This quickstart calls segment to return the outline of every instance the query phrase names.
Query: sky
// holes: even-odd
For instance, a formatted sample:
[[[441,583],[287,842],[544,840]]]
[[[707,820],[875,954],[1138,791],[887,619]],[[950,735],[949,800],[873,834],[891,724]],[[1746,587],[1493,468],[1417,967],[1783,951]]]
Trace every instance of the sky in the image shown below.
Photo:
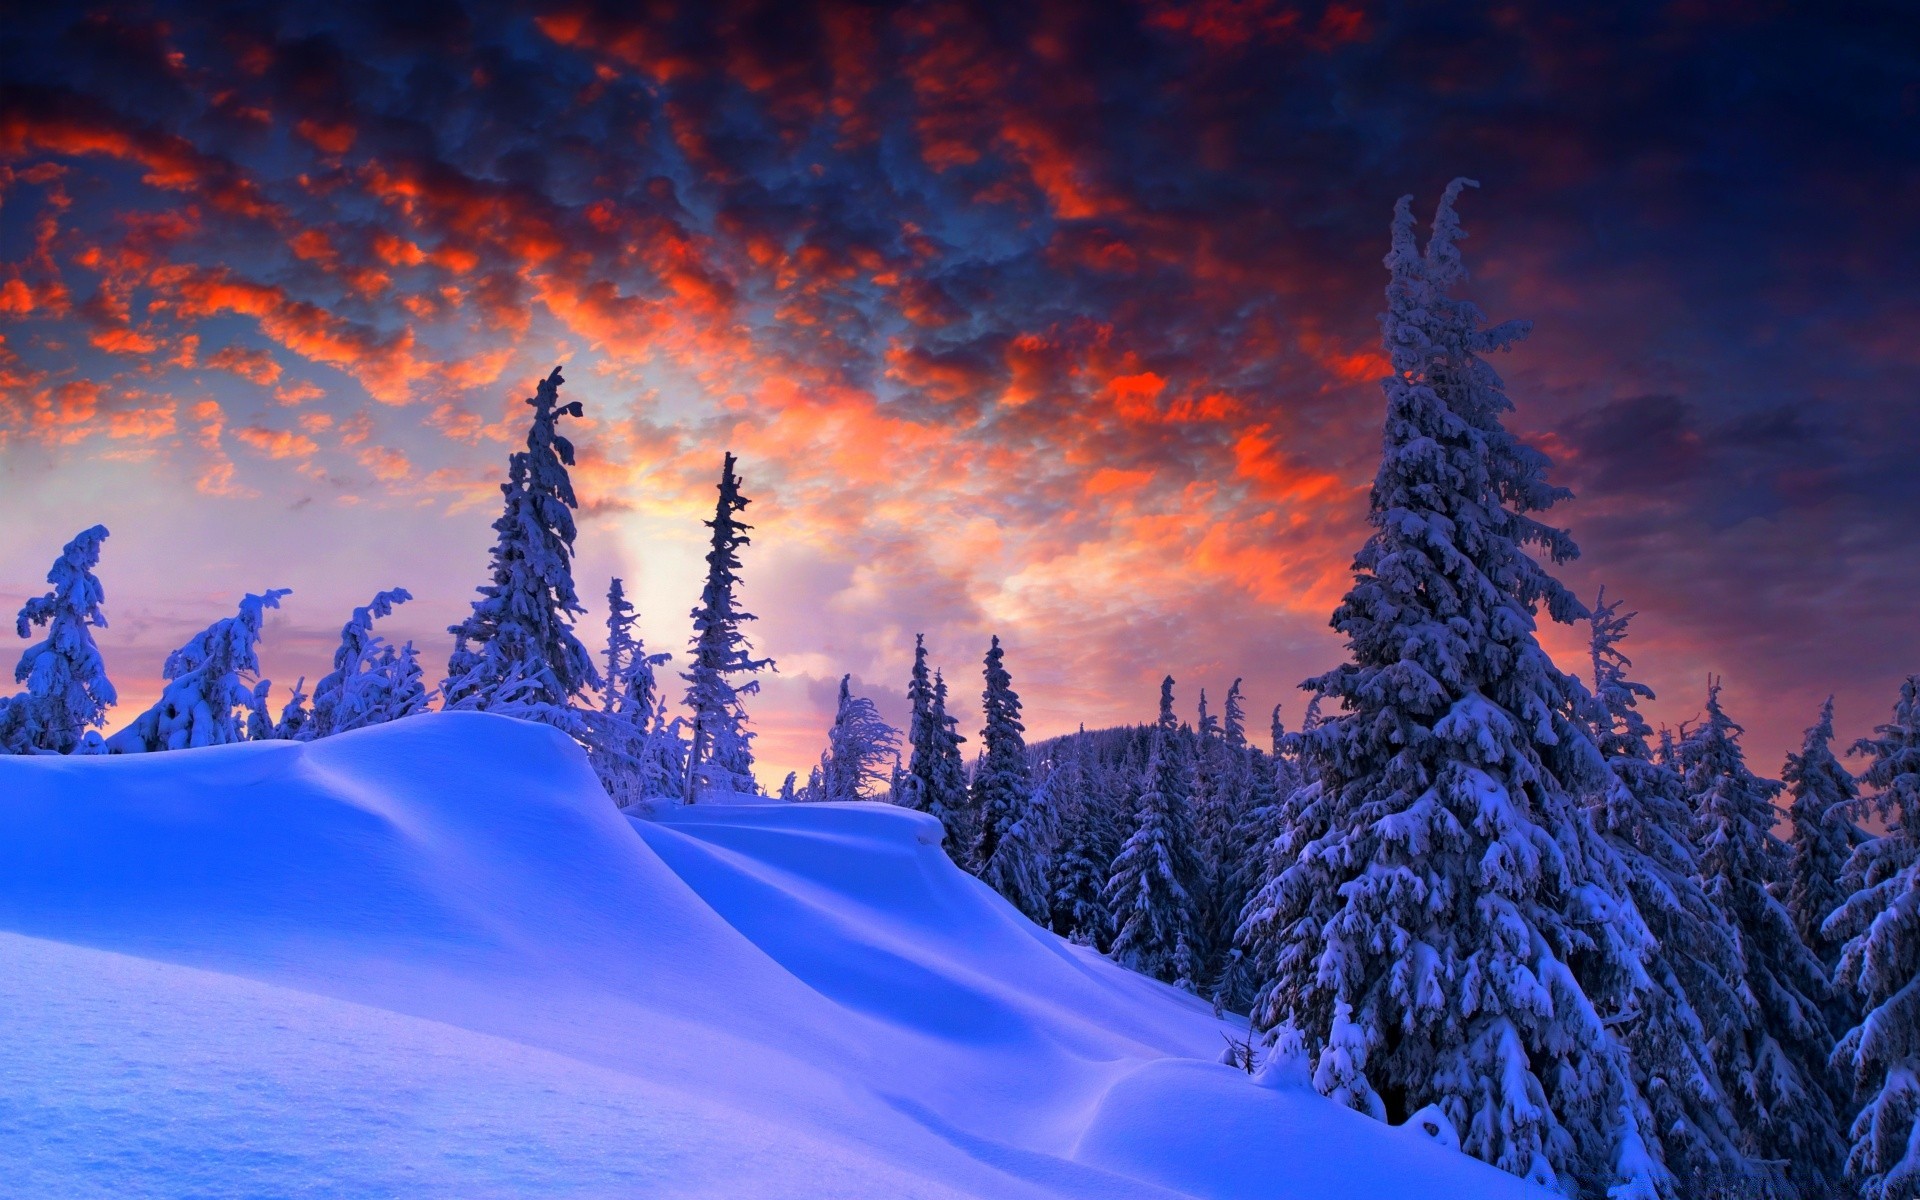
[[[1639,614],[1627,649],[1666,723],[1696,715],[1713,673],[1760,769],[1772,772],[1831,692],[1844,738],[1887,718],[1901,676],[1920,669],[1920,231],[1920,49],[1897,8],[1715,2],[1384,6],[1235,0],[877,6],[818,2],[542,5],[368,3],[48,5],[10,9],[0,45],[0,604],[11,612],[75,531],[105,523],[106,651],[126,719],[156,696],[165,653],[253,590],[292,588],[262,647],[275,688],[323,673],[348,610],[394,585],[416,596],[382,627],[438,665],[485,569],[503,474],[536,381],[561,363],[579,451],[581,635],[598,646],[608,577],[625,577],[649,645],[684,659],[722,453],[738,454],[754,530],[743,570],[754,644],[779,665],[750,707],[766,784],[818,755],[842,673],[899,722],[916,632],[971,714],[988,637],[1001,636],[1031,737],[1151,718],[1161,675],[1174,674],[1183,710],[1242,676],[1256,729],[1276,702],[1297,723],[1304,680],[1342,657],[1328,620],[1362,539],[1383,408],[1378,326],[1389,213],[1402,193],[1427,212],[1449,179],[1466,175],[1467,292],[1494,319],[1531,319],[1533,336],[1499,361],[1522,430],[1577,498],[1553,511],[1584,551],[1561,575],[1588,599],[1601,584]],[[1546,630],[1561,665],[1585,673],[1580,631]]]

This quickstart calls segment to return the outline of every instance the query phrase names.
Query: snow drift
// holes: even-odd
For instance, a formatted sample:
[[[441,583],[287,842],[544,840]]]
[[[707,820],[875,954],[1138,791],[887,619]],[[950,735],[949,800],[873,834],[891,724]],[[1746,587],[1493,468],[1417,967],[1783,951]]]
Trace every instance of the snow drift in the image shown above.
[[[124,758],[0,758],[0,1174],[24,1195],[675,1196],[1519,1198],[1544,1194],[1413,1133],[1377,1124],[1301,1089],[1266,1087],[1215,1061],[1232,1031],[1196,1001],[1052,937],[947,861],[931,819],[882,805],[705,805],[635,820],[611,807],[575,746],[546,728],[481,714],[428,715],[307,744],[260,743]]]

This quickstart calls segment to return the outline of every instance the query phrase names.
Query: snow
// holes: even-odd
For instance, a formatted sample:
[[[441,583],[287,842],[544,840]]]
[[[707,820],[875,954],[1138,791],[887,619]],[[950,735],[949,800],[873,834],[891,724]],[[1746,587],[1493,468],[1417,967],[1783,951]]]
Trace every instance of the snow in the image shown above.
[[[694,804],[629,818],[609,804],[577,747],[553,729],[488,713],[423,715],[310,743],[261,742],[122,758],[0,757],[0,1176],[27,1195],[1117,1197],[1535,1197],[1545,1194],[1404,1129],[1390,1128],[1301,1090],[1266,1087],[1216,1060],[1235,1029],[1195,1000],[1043,932],[943,856],[936,819],[883,804]]]

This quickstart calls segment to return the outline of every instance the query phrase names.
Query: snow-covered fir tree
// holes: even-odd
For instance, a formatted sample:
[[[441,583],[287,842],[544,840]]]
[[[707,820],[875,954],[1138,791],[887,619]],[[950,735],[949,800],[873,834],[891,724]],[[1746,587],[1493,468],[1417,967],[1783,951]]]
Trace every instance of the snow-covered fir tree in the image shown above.
[[[916,634],[914,657],[907,689],[909,720],[906,738],[909,753],[907,775],[895,797],[895,802],[919,811],[932,812],[933,797],[929,788],[932,765],[935,760],[935,732],[932,719],[933,686],[923,634]]]
[[[1632,1007],[1619,1022],[1636,1086],[1653,1114],[1648,1132],[1672,1179],[1662,1190],[1679,1197],[1710,1196],[1726,1189],[1757,1196],[1764,1170],[1741,1149],[1738,1123],[1710,1046],[1741,1037],[1757,1018],[1757,1007],[1743,980],[1738,942],[1728,920],[1702,889],[1692,843],[1691,813],[1678,772],[1655,759],[1648,740],[1653,732],[1637,704],[1654,696],[1651,689],[1627,676],[1630,661],[1619,647],[1633,615],[1606,601],[1604,589],[1592,609],[1590,651],[1594,677],[1592,735],[1608,770],[1593,801],[1594,823],[1620,860],[1625,886],[1649,933]]]
[[[1228,744],[1237,750],[1248,745],[1245,730],[1245,707],[1241,689],[1242,679],[1236,677],[1226,696],[1223,718],[1223,735]]]
[[[1839,947],[1820,932],[1826,920],[1848,898],[1842,878],[1854,848],[1865,837],[1853,823],[1852,810],[1858,794],[1854,779],[1833,753],[1833,699],[1827,697],[1817,722],[1806,730],[1800,752],[1788,755],[1781,775],[1789,793],[1790,853],[1785,870],[1784,901],[1803,942],[1814,951],[1831,975],[1839,957]],[[1851,1018],[1843,1003],[1840,1015]]]
[[[1851,1126],[1846,1172],[1865,1200],[1911,1200],[1920,1194],[1920,834],[1914,823],[1920,819],[1920,674],[1904,680],[1890,721],[1854,745],[1853,752],[1869,759],[1861,780],[1869,790],[1859,807],[1879,817],[1886,833],[1855,848],[1846,875],[1856,890],[1825,924],[1827,937],[1845,940],[1836,975],[1839,985],[1850,991],[1864,1016],[1840,1039],[1831,1060],[1849,1082],[1860,1109]]]
[[[1753,775],[1738,741],[1742,730],[1721,709],[1718,681],[1709,685],[1705,718],[1677,747],[1688,801],[1694,812],[1699,872],[1708,898],[1725,914],[1737,938],[1743,980],[1757,1007],[1757,1019],[1739,1034],[1715,1042],[1713,1049],[1731,1103],[1755,1158],[1791,1163],[1795,1177],[1812,1188],[1806,1195],[1827,1195],[1837,1188],[1842,1146],[1827,1059],[1835,1040],[1827,1018],[1829,984],[1824,966],[1801,939],[1790,914],[1773,892],[1784,881],[1788,850],[1772,831],[1779,814],[1773,802],[1782,785]]]
[[[928,786],[929,804],[942,804],[941,820],[947,831],[945,841],[950,857],[965,866],[974,843],[975,817],[967,768],[961,747],[967,740],[960,732],[958,717],[947,711],[948,689],[941,671],[935,670],[930,729],[937,732]]]
[[[1113,861],[1103,899],[1116,929],[1110,950],[1113,957],[1137,970],[1192,991],[1197,991],[1194,939],[1195,890],[1203,874],[1193,846],[1191,803],[1194,767],[1174,736],[1156,725],[1131,833]]]
[[[1169,674],[1163,678],[1160,689],[1159,706],[1156,722],[1157,727],[1171,731],[1177,729],[1179,724],[1175,712],[1174,678]]]
[[[1270,744],[1272,757],[1277,760],[1282,757],[1287,735],[1282,717],[1282,704],[1276,703],[1272,710],[1270,718]]]
[[[0,699],[0,752],[16,754],[40,752],[63,753],[100,748],[98,729],[117,698],[91,631],[107,625],[103,612],[104,589],[94,574],[108,530],[98,524],[74,536],[46,576],[51,592],[29,599],[19,611],[16,626],[18,637],[29,638],[35,628],[45,628],[45,637],[25,649],[14,671],[14,682],[25,685],[25,693]]]
[[[849,801],[872,799],[890,776],[889,767],[898,757],[899,732],[884,721],[870,698],[850,693],[850,675],[843,675],[839,688],[835,717],[828,734],[828,747],[821,759],[822,800]]]
[[[168,656],[162,671],[166,683],[156,704],[105,741],[111,753],[142,753],[219,745],[247,740],[246,718],[257,705],[252,679],[259,670],[257,652],[266,610],[277,608],[290,589],[273,589],[259,595],[245,595],[235,616],[214,622]]]
[[[626,597],[623,580],[615,576],[609,583],[605,669],[600,680],[601,692],[598,708],[577,710],[573,719],[589,749],[589,757],[610,797],[622,808],[644,801],[680,794],[684,782],[685,748],[678,719],[667,721],[655,669],[671,660],[670,653],[649,653],[636,631],[638,614]]]
[[[993,863],[1008,832],[1021,820],[1033,790],[1021,719],[1021,704],[1004,664],[1004,651],[996,635],[984,659],[984,725],[982,735],[983,754],[972,783],[972,804],[977,822],[972,856],[980,875],[992,883]]]
[[[755,617],[739,607],[735,593],[739,581],[739,549],[750,544],[749,527],[737,518],[751,501],[741,494],[735,456],[729,452],[724,458],[714,519],[706,523],[711,532],[706,578],[699,604],[692,610],[693,632],[690,669],[681,676],[688,686],[684,701],[693,716],[685,797],[690,803],[707,789],[743,792],[756,792],[749,728],[742,697],[758,692],[758,680],[738,680],[773,666],[771,659],[756,659],[740,626]]]
[[[610,578],[608,602],[606,665],[602,678],[601,712],[613,716],[623,716],[642,725],[651,724],[659,699],[655,668],[671,660],[670,653],[647,654],[643,640],[635,632],[638,620],[638,613],[626,596],[622,578]]]
[[[273,738],[277,740],[308,740],[307,728],[311,720],[310,697],[305,690],[305,676],[301,676],[296,681],[274,727]]]
[[[1624,992],[1635,949],[1627,904],[1609,893],[1608,868],[1578,797],[1593,788],[1601,763],[1577,720],[1586,690],[1556,668],[1534,637],[1537,609],[1569,622],[1585,609],[1546,569],[1578,552],[1569,535],[1533,517],[1569,494],[1545,481],[1545,459],[1502,427],[1510,403],[1486,356],[1525,334],[1522,323],[1488,327],[1478,309],[1448,293],[1463,275],[1454,202],[1465,181],[1455,181],[1444,194],[1423,254],[1405,197],[1394,215],[1384,344],[1390,363],[1383,456],[1370,499],[1372,534],[1354,561],[1354,583],[1333,616],[1352,660],[1308,685],[1341,708],[1297,739],[1315,782],[1289,805],[1289,820],[1315,833],[1252,900],[1241,929],[1266,977],[1253,1016],[1262,1029],[1293,1028],[1314,1056],[1314,1086],[1341,1103],[1395,1122],[1432,1103],[1448,1116],[1468,1153],[1514,1173],[1602,1192],[1617,1181],[1645,1193],[1651,1182],[1624,1066],[1606,1023],[1630,1002],[1626,994],[1595,995],[1588,978]]]
[[[1051,868],[1052,928],[1059,935],[1104,951],[1110,942],[1110,921],[1104,898],[1111,863],[1118,850],[1119,836],[1109,799],[1097,792],[1087,763],[1084,732],[1056,746],[1050,784],[1059,818],[1059,841]]]
[[[576,498],[568,470],[575,463],[573,444],[557,430],[561,416],[581,417],[580,402],[560,403],[561,369],[557,366],[526,402],[534,411],[524,450],[511,454],[502,515],[493,524],[497,539],[490,555],[490,583],[482,586],[467,618],[448,629],[456,639],[442,691],[446,707],[500,711],[510,700],[517,711],[563,710],[575,696],[596,682],[590,654],[573,631],[574,618],[584,613],[572,577]]]
[[[317,738],[407,717],[427,710],[429,698],[411,642],[397,650],[372,631],[373,620],[389,616],[394,608],[413,599],[404,587],[377,593],[366,606],[356,607],[341,633],[340,643],[333,657],[333,671],[318,681],[313,692],[311,716],[300,732],[303,738]]]
[[[1223,735],[1218,719],[1210,713],[1205,689],[1201,688],[1199,695],[1196,729],[1203,741],[1216,740]]]

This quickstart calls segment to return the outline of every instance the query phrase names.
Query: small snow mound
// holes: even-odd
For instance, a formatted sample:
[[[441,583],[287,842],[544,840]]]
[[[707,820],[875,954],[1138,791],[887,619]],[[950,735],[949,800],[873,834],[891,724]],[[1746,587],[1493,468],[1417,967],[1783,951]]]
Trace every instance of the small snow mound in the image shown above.
[[[1255,1077],[1255,1082],[1262,1087],[1285,1091],[1313,1091],[1311,1063],[1302,1034],[1289,1023],[1275,1030],[1264,1061]]]
[[[1453,1123],[1439,1106],[1430,1104],[1412,1114],[1400,1128],[1419,1138],[1456,1151],[1460,1150],[1460,1138]]]

